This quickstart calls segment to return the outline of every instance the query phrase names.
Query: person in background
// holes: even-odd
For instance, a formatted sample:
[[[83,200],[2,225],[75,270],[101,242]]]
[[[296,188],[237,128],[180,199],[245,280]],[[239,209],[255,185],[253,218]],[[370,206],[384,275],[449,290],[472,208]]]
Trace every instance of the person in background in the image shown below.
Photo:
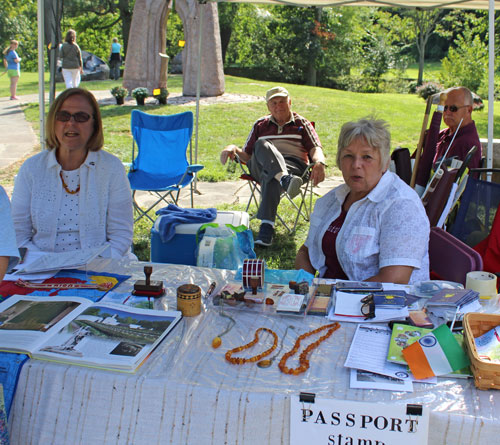
[[[47,149],[26,160],[18,172],[12,197],[12,214],[19,247],[48,252],[66,252],[108,245],[111,257],[118,258],[129,256],[133,233],[133,212],[131,191],[124,167],[118,158],[103,150],[103,133],[101,116],[98,105],[91,92],[79,88],[72,88],[62,92],[53,103],[48,113],[46,125],[46,143]]]
[[[110,56],[109,62],[110,64],[110,78],[113,80],[119,80],[120,76],[121,56],[121,46],[118,42],[118,38],[114,37],[112,40]]]
[[[223,166],[229,158],[234,160],[236,155],[248,165],[251,175],[261,186],[261,202],[258,210],[257,217],[261,222],[259,233],[255,244],[263,246],[271,246],[273,237],[275,220],[282,190],[286,191],[292,199],[299,194],[302,183],[301,177],[306,170],[309,162],[314,163],[311,173],[311,179],[314,186],[325,179],[325,159],[319,138],[312,124],[307,119],[291,111],[291,99],[288,92],[284,87],[276,86],[266,92],[266,102],[270,115],[262,117],[255,122],[245,144],[242,149],[233,144],[227,146],[221,151],[220,159]]]
[[[427,135],[424,153],[417,168],[416,185],[417,194],[422,195],[429,179],[432,166],[437,164],[446,154],[446,159],[456,157],[463,162],[471,147],[476,146],[477,150],[469,163],[469,168],[476,168],[480,167],[482,155],[482,148],[477,130],[471,115],[473,108],[473,97],[471,91],[465,87],[453,87],[444,91],[440,95],[446,95],[444,105],[439,105],[432,118]],[[448,127],[440,131],[441,118]]]
[[[385,120],[362,119],[356,122],[347,122],[341,129],[338,142],[337,161],[345,182],[317,200],[311,219],[309,232],[306,240],[297,253],[295,267],[312,273],[319,272],[320,277],[365,281],[388,282],[406,284],[429,279],[429,266],[428,249],[430,225],[422,203],[416,192],[396,175],[388,170],[390,159],[390,135]]]
[[[11,216],[11,212],[9,199],[4,189],[0,185],[0,219],[2,223],[0,226],[0,282],[2,281],[6,271],[15,266],[19,260],[19,251],[16,244],[16,238]]]
[[[76,33],[72,28],[66,33],[65,41],[60,50],[60,56],[62,60],[62,74],[67,88],[72,88],[80,86],[81,74],[83,74],[83,65],[80,47],[76,43]]]
[[[7,71],[8,76],[10,79],[10,100],[16,100],[20,99],[16,96],[17,89],[17,85],[20,77],[20,63],[21,59],[18,55],[16,51],[18,47],[18,41],[12,39],[9,46],[3,51],[4,57],[4,64]]]

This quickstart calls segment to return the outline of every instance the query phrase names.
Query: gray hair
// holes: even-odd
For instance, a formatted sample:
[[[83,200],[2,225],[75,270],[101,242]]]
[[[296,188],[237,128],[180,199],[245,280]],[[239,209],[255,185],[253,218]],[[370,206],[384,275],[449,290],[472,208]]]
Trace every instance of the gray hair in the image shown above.
[[[352,143],[356,139],[361,138],[365,139],[369,146],[380,151],[381,159],[381,164],[384,169],[388,164],[390,156],[390,145],[391,137],[388,129],[389,125],[386,121],[372,118],[363,118],[358,121],[345,123],[342,127],[339,135],[336,162],[340,169],[340,160],[342,151]]]

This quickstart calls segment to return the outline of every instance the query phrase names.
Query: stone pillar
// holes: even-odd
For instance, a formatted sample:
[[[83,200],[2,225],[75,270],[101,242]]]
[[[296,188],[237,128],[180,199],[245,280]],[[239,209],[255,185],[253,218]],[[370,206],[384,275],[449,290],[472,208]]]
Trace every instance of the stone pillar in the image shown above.
[[[203,16],[202,43],[201,54],[201,81],[200,96],[214,96],[223,95],[225,88],[222,55],[217,7],[216,3],[199,4],[197,0],[176,0],[176,9],[183,22],[186,45],[183,52],[183,96],[196,96],[196,90],[198,66],[199,21],[201,12]]]
[[[168,59],[158,55],[166,52],[166,24],[168,13],[171,8],[171,1],[161,0],[136,0],[134,8],[128,43],[123,80],[123,86],[129,90],[139,87],[147,87],[151,95],[154,88],[167,88],[167,73]]]

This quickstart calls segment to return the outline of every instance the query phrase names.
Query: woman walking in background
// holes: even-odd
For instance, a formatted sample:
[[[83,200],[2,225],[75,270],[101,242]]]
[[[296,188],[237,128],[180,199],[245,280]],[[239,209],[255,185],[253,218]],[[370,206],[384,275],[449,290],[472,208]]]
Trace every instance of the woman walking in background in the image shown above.
[[[72,28],[66,33],[65,42],[61,47],[62,69],[63,77],[67,88],[78,87],[81,79],[80,74],[83,74],[83,66],[80,47],[76,43],[76,33]]]
[[[118,42],[118,38],[114,37],[112,41],[111,47],[110,60],[109,58],[110,66],[110,78],[113,80],[118,80],[120,77],[121,53],[120,55],[121,50],[121,46]]]
[[[10,79],[10,100],[18,100],[18,97],[16,95],[17,85],[20,75],[20,63],[21,59],[18,55],[16,51],[18,47],[18,41],[12,39],[9,46],[3,51],[4,56],[4,64],[7,70],[8,76]]]

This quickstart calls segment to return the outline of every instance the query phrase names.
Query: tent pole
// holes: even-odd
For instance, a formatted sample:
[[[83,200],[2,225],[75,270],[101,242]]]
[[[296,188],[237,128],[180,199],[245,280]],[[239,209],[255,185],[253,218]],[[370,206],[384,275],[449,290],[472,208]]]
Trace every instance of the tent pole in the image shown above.
[[[494,52],[495,28],[495,17],[494,0],[489,0],[489,47],[488,70],[488,134],[487,157],[487,168],[493,168],[493,150],[494,110],[494,60],[495,56]],[[491,173],[489,173],[488,178],[491,182]]]
[[[196,88],[196,108],[195,131],[195,164],[199,163],[198,162],[198,142],[199,120],[199,104],[200,100],[201,80],[201,60],[202,54],[201,50],[202,42],[203,18],[203,12],[202,7],[205,3],[205,1],[199,1],[199,28],[198,51],[197,81]],[[197,176],[195,179],[195,191],[199,193],[197,189]]]
[[[39,84],[38,88],[39,92],[39,113],[40,135],[40,143],[42,151],[45,147],[45,124],[44,126],[45,118],[44,93],[44,0],[38,0],[37,19],[38,17],[38,80]]]

